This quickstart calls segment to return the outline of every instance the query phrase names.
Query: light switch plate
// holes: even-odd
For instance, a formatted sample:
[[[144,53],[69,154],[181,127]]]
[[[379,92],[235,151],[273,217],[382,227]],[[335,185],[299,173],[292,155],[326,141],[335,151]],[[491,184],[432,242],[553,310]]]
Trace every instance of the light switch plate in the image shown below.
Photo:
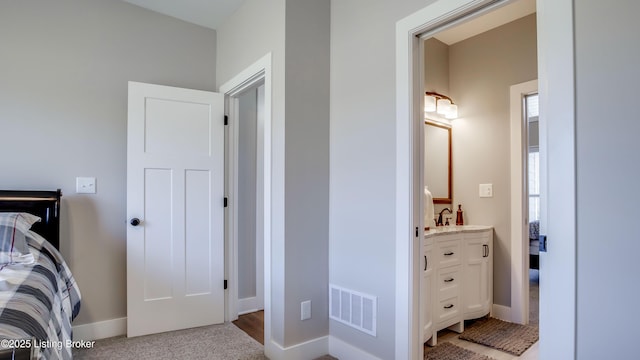
[[[479,184],[479,196],[482,198],[488,198],[493,197],[493,191],[492,184]]]
[[[311,318],[311,301],[309,300],[307,301],[305,301],[301,302],[301,320],[306,320]]]
[[[96,192],[96,178],[94,177],[77,177],[76,180],[76,193],[80,193],[95,194]]]

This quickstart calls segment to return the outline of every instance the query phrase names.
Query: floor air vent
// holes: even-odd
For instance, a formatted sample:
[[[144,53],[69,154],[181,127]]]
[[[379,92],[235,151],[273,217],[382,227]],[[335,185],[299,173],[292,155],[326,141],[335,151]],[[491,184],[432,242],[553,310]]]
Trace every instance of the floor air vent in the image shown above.
[[[376,321],[377,301],[377,297],[339,287],[334,285],[330,285],[330,318],[357,329],[373,336],[376,336]]]

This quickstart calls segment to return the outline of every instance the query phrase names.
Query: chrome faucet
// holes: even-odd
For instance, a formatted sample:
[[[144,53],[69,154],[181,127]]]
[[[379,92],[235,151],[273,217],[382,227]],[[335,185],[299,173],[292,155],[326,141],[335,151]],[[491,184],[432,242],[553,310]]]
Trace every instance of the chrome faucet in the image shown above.
[[[448,208],[444,208],[439,214],[438,218],[436,222],[436,226],[443,226],[443,213],[444,211],[448,211],[450,215],[451,213],[452,215],[452,211]],[[445,225],[449,225],[448,219],[447,220],[447,224]]]

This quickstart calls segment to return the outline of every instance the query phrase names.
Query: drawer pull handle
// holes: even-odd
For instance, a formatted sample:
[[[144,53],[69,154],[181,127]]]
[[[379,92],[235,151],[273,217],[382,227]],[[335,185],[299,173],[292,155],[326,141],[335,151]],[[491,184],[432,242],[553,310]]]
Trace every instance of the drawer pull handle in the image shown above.
[[[454,252],[450,252],[452,251],[448,252],[443,255],[448,256],[454,255]]]
[[[449,279],[445,279],[444,282],[448,282],[447,283],[455,281],[454,280],[454,278],[447,278]]]
[[[450,309],[454,307],[454,305],[452,304],[447,304],[449,305],[445,305],[444,308],[446,309]]]
[[[485,244],[483,244],[483,257],[488,257],[489,255],[489,246]]]
[[[424,271],[426,271],[428,266],[428,260],[426,255],[424,255],[425,264],[424,269]]]

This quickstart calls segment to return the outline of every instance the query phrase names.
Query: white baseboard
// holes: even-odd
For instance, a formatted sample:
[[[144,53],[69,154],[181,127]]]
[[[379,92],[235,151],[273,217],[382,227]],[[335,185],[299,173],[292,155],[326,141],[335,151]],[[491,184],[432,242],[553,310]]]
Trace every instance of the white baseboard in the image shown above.
[[[126,335],[127,317],[121,318],[74,326],[72,327],[73,331],[73,340],[77,341],[82,340],[89,341],[102,339],[122,335]]]
[[[258,311],[263,310],[263,306],[257,297],[238,299],[238,315],[241,315]]]
[[[512,321],[511,314],[511,307],[503,306],[504,305],[493,304],[492,311],[492,317],[505,321],[510,322]]]
[[[286,360],[310,360],[329,354],[329,336],[325,336],[320,338],[315,339],[298,344],[285,348],[278,344],[272,341],[271,342],[270,346],[265,347],[265,355],[271,359]]]
[[[330,355],[339,359],[347,359],[370,360],[380,360],[380,359],[360,349],[337,338],[330,335],[329,340],[329,353]]]

